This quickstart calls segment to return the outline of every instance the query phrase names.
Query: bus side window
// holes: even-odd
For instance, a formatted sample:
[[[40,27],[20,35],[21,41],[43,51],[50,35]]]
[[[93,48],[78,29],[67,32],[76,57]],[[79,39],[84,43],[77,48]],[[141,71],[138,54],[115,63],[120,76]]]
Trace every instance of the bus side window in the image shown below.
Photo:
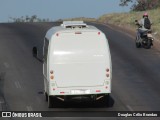
[[[47,62],[48,49],[49,43],[49,39],[48,41],[46,37],[44,43],[44,57],[43,55],[44,62]]]

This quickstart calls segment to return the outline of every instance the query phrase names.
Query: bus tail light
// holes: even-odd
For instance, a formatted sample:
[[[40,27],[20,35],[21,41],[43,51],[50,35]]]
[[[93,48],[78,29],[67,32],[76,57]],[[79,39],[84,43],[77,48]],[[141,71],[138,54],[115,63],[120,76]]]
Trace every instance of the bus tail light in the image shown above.
[[[53,74],[52,76],[51,74],[50,79],[53,80],[54,78]]]
[[[77,32],[79,31],[75,32],[75,34],[82,34],[82,32]]]
[[[52,70],[50,70],[50,79],[53,80],[54,78],[54,71]]]
[[[109,72],[109,68],[108,69],[107,67],[106,72]]]
[[[109,74],[106,74],[106,77],[109,77]]]
[[[102,34],[100,33],[102,32],[98,32],[98,35]]]
[[[50,74],[53,74],[53,70],[52,71],[51,69]]]
[[[96,90],[96,92],[101,92],[101,90]]]
[[[110,69],[108,67],[106,70],[106,76],[107,78],[110,77]]]
[[[57,38],[59,35],[59,33],[56,33]]]

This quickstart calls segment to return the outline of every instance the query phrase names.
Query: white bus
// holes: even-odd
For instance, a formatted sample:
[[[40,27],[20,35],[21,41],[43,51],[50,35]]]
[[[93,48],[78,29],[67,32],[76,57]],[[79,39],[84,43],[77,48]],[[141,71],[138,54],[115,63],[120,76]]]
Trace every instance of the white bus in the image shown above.
[[[58,98],[58,100],[65,101],[73,98],[79,96],[94,100],[95,101],[99,100],[108,96],[111,91],[112,67],[111,60],[110,51],[107,38],[106,38],[104,33],[95,27],[88,25],[82,21],[65,21],[59,26],[53,27],[47,31],[44,41],[43,54],[44,58],[43,63],[43,68],[44,84],[46,100],[48,101],[48,108],[54,107],[58,104],[56,102]]]

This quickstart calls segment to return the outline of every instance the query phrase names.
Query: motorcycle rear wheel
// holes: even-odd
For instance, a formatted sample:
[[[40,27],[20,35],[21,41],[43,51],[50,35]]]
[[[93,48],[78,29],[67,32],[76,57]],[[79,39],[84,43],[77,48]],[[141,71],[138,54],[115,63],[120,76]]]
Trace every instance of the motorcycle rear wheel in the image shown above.
[[[151,40],[148,40],[146,46],[145,44],[144,48],[149,49],[150,49],[152,45]]]

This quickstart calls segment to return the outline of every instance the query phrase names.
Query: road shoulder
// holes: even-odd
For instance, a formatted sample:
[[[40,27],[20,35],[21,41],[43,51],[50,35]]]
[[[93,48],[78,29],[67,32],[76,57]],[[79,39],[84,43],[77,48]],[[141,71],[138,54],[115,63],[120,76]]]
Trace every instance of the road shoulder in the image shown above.
[[[127,27],[114,25],[115,24],[103,23],[99,23],[97,24],[101,24],[108,27],[113,30],[120,32],[132,38],[131,40],[135,40],[136,34],[136,30],[134,31],[131,29]],[[160,51],[160,40],[159,40],[155,38],[154,37],[153,48],[156,49],[159,53]]]

